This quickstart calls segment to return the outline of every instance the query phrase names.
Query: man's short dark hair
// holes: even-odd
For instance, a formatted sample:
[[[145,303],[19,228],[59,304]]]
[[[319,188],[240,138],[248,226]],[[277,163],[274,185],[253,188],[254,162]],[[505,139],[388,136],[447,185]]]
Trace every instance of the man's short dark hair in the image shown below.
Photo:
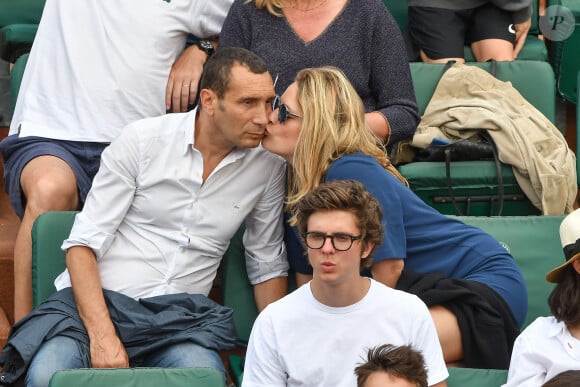
[[[369,349],[366,362],[356,367],[355,372],[357,379],[357,386],[362,387],[372,372],[384,372],[398,377],[403,378],[415,383],[417,387],[427,387],[427,374],[424,359],[421,353],[410,346],[395,346],[387,343],[383,345]]]
[[[214,91],[219,98],[222,98],[228,89],[231,71],[232,67],[236,64],[242,65],[248,69],[253,73],[258,74],[266,73],[268,70],[266,63],[256,54],[246,49],[237,47],[228,47],[219,50],[206,61],[200,83],[200,89],[209,89]]]
[[[551,379],[542,385],[542,387],[561,387],[576,386],[580,386],[580,370],[570,370],[561,373],[555,376]]]

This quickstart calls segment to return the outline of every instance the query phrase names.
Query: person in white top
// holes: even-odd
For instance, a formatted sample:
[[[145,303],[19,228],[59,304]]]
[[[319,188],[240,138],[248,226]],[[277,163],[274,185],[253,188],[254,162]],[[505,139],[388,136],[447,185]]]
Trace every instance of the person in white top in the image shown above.
[[[57,278],[55,284],[62,293],[71,285],[81,320],[90,339],[90,347],[84,353],[79,343],[63,344],[64,334],[44,342],[30,365],[27,379],[30,386],[41,386],[58,369],[91,367],[98,368],[128,367],[135,360],[128,357],[121,336],[116,333],[115,316],[109,314],[102,289],[120,293],[135,299],[184,293],[207,295],[229,241],[245,221],[246,264],[259,309],[286,294],[287,261],[283,239],[282,212],[285,176],[283,160],[259,147],[264,131],[274,93],[273,82],[264,61],[246,49],[222,49],[207,61],[200,85],[200,105],[196,110],[140,120],[129,125],[103,153],[101,164],[83,210],[76,217],[70,236],[63,244],[66,253],[67,271]],[[209,366],[223,368],[217,352],[188,343],[192,348],[182,348],[174,367]],[[58,363],[54,357],[54,352],[71,354]],[[140,366],[168,366],[162,362]],[[201,359],[214,359],[206,364]],[[165,336],[175,334],[166,330]]]
[[[21,222],[14,247],[15,291],[15,321],[32,310],[31,260],[31,227],[37,216],[49,210],[73,210],[81,208],[98,167],[102,150],[119,135],[123,127],[134,120],[164,114],[168,110],[181,111],[194,101],[200,75],[208,55],[195,44],[184,50],[186,40],[189,34],[208,39],[218,35],[233,0],[149,0],[145,1],[131,0],[119,2],[96,0],[71,1],[65,0],[47,0],[22,81],[8,137],[0,143],[5,169],[5,187],[13,207]]]
[[[563,372],[571,370],[580,370],[580,208],[567,215],[560,226],[560,237],[566,259],[566,262],[549,272],[546,277],[547,281],[557,284],[550,295],[548,301],[553,316],[538,318],[532,323],[519,335],[514,344],[508,375],[508,379],[504,387],[512,387],[540,386],[552,379]]]
[[[339,180],[321,184],[305,195],[298,203],[294,213],[298,228],[308,249],[308,259],[314,269],[313,279],[282,299],[267,306],[258,316],[252,329],[246,356],[242,387],[267,386],[356,386],[355,368],[370,348],[386,343],[397,345],[411,345],[423,353],[428,371],[429,385],[446,386],[445,380],[448,375],[441,348],[434,325],[426,306],[416,296],[390,288],[378,282],[360,275],[360,269],[371,262],[371,250],[383,239],[382,211],[377,201],[359,182]]]

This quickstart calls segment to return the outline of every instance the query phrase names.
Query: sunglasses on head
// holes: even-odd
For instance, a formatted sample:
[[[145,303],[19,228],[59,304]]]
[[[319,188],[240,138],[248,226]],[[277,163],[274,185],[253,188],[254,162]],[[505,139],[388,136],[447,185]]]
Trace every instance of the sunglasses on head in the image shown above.
[[[302,117],[298,115],[293,113],[288,109],[287,105],[281,103],[281,98],[277,94],[272,102],[272,109],[273,111],[277,109],[278,109],[278,121],[281,123],[285,122],[288,118],[293,117],[300,118]]]

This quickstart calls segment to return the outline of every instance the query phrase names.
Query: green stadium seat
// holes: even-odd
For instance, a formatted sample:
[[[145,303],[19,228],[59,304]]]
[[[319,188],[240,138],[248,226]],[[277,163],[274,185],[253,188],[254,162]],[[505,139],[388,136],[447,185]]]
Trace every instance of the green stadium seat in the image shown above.
[[[549,0],[549,5],[554,6],[558,5],[563,6],[570,10],[575,18],[575,25],[572,33],[565,41],[552,41],[550,45],[550,59],[556,75],[557,85],[557,90],[566,100],[575,104],[578,102],[576,77],[580,67],[580,1],[576,0]]]
[[[14,63],[19,56],[29,51],[36,33],[37,28],[45,4],[45,0],[2,0],[0,3],[0,57],[9,62]]]
[[[198,367],[200,368],[132,368],[110,369],[81,369],[58,371],[53,375],[49,383],[49,387],[109,387],[113,386],[134,387],[159,387],[163,386],[188,387],[224,387],[223,375],[217,369]]]
[[[506,383],[508,372],[507,370],[485,369],[462,368],[456,367],[448,367],[449,376],[447,380],[447,387],[499,387]]]

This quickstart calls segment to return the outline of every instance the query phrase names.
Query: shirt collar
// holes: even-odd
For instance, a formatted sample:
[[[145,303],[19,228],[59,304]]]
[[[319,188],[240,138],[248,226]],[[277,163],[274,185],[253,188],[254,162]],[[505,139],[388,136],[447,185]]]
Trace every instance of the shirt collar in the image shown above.
[[[197,105],[194,109],[189,112],[185,125],[184,130],[184,144],[183,153],[184,155],[192,149],[194,145],[195,119],[197,115],[198,108]],[[243,158],[252,151],[250,150],[252,149],[236,148],[225,157],[231,162],[233,162]],[[261,149],[261,144],[257,147]]]

